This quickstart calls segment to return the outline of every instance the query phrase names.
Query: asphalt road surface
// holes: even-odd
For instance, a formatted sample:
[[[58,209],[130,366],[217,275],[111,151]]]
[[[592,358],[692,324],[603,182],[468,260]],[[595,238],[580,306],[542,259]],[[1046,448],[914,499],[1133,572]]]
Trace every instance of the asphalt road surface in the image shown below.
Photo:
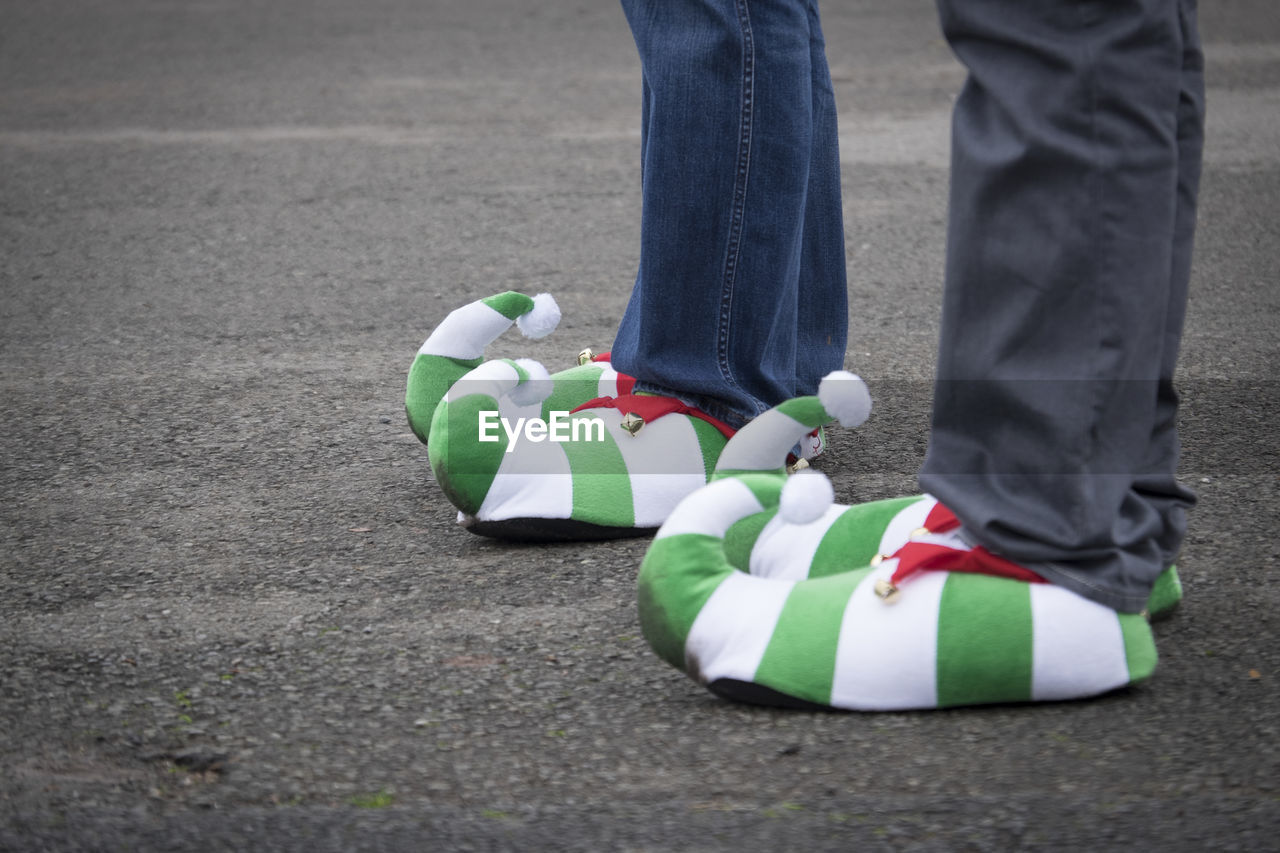
[[[271,0],[10,0],[0,4],[0,531],[0,849],[9,850],[1100,850],[1267,850],[1280,844],[1280,680],[1276,367],[1280,322],[1280,17],[1273,0],[1205,0],[1201,14],[1209,66],[1209,128],[1198,249],[1182,365],[1184,477],[1202,496],[1181,561],[1188,599],[1157,631],[1161,667],[1146,685],[1090,702],[873,715],[781,712],[726,704],[659,661],[640,638],[633,581],[645,542],[520,548],[482,540],[457,527],[402,416],[404,377],[419,343],[450,308],[506,288],[555,293],[565,313],[560,330],[537,344],[509,335],[493,351],[566,367],[583,346],[608,347],[635,271],[639,214],[639,68],[622,13],[614,3],[583,0]],[[926,0],[828,0],[823,11],[841,115],[852,334],[847,366],[870,379],[878,408],[863,429],[837,433],[822,464],[843,503],[912,492],[925,441],[943,256],[949,107],[962,79]]]

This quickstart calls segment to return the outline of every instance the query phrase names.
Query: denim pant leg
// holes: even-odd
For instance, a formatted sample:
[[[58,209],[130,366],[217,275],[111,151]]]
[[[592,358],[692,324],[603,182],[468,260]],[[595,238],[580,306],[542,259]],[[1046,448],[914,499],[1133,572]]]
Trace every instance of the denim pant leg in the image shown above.
[[[622,0],[640,55],[643,73],[641,250],[637,280],[612,349],[614,366],[637,377],[639,389],[670,393],[736,426],[789,397],[815,391],[818,378],[843,364],[847,316],[836,119],[815,0]]]
[[[1049,579],[1118,610],[1139,611],[1182,534],[1181,512],[1191,496],[1174,481],[1177,450],[1171,378],[1181,332],[1200,154],[1199,56],[1192,1],[939,0],[944,33],[970,75],[954,110],[946,291],[930,447],[920,475],[920,485],[956,511],[970,539],[1034,569]]]

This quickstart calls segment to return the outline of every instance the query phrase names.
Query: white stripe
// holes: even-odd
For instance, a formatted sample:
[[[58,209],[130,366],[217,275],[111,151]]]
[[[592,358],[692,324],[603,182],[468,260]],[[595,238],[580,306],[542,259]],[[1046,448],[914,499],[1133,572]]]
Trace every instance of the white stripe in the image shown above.
[[[689,533],[701,534],[722,538],[731,525],[746,516],[763,510],[763,506],[747,486],[737,479],[730,478],[714,482],[694,492],[680,502],[657,533],[655,539]]]
[[[845,610],[838,642],[831,704],[836,707],[861,710],[887,710],[936,707],[937,701],[936,678],[936,655],[938,612],[947,572],[928,572],[914,577],[895,603],[888,605],[873,593],[876,579],[891,577],[898,560],[886,560],[869,574],[855,589]]]
[[[491,360],[483,363],[472,369],[451,386],[444,396],[444,401],[453,402],[463,397],[477,394],[500,399],[519,383],[519,373],[511,363],[503,360]],[[538,408],[535,413],[540,412]]]
[[[850,507],[836,504],[829,507],[821,517],[808,524],[800,525],[787,523],[777,514],[765,525],[751,551],[750,558],[750,573],[754,576],[780,579],[803,580],[808,577],[816,552],[832,526]]]
[[[744,426],[725,447],[716,465],[717,470],[767,470],[783,467],[786,455],[800,439],[813,429],[776,409],[771,409]]]
[[[923,499],[911,504],[899,511],[889,523],[882,537],[879,547],[879,553],[886,556],[892,555],[909,541],[912,533],[923,526],[929,513],[937,503],[936,498],[926,495]]]
[[[647,423],[637,435],[633,436],[621,428],[621,414],[615,409],[589,410],[601,415],[622,456],[631,480],[635,527],[655,527],[662,524],[680,501],[706,483],[704,464],[696,432],[687,416],[669,415]]]
[[[596,397],[618,397],[617,379],[619,375],[617,371],[613,369],[609,363],[605,362],[598,362],[596,363],[602,369],[598,379],[598,389]]]
[[[705,476],[698,474],[641,474],[630,477],[633,497],[634,523],[636,527],[650,528],[657,527],[667,520],[681,500],[705,484]]]
[[[430,335],[419,350],[422,354],[442,356],[459,359],[472,359],[482,357],[486,346],[508,329],[513,322],[480,300],[461,307],[451,312]]]
[[[506,470],[506,459],[511,457],[504,457],[504,461],[476,516],[480,521],[498,521],[516,518],[568,519],[572,512],[572,478],[567,470],[559,475],[545,473],[519,474]],[[563,451],[554,448],[546,454],[551,458],[564,458]]]
[[[717,587],[699,613],[690,629],[685,648],[687,671],[705,684],[720,678],[730,678],[748,681],[753,679],[776,626],[781,611],[794,585],[790,582],[755,578],[735,570]]]
[[[1031,607],[1033,623],[1033,655],[1032,698],[1037,701],[1073,698],[1094,695],[1114,689],[1128,683],[1129,675],[1123,634],[1116,612],[1062,588],[1046,584],[1031,584]]]
[[[490,521],[530,517],[545,518],[570,518],[572,511],[572,480],[568,459],[561,445],[552,441],[530,442],[522,435],[517,438],[514,451],[503,455],[502,462],[477,514],[479,520]],[[540,404],[518,407],[507,398],[500,400],[500,416],[515,425],[521,417],[540,417]]]

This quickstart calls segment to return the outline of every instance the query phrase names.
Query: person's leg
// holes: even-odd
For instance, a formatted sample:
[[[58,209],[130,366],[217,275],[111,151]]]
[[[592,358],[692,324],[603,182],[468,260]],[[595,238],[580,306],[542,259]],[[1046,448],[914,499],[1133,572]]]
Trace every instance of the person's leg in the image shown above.
[[[1178,174],[1169,301],[1165,324],[1155,430],[1150,443],[1148,464],[1135,480],[1134,489],[1159,510],[1164,522],[1158,541],[1162,562],[1167,565],[1174,561],[1186,530],[1185,510],[1195,504],[1195,495],[1177,481],[1175,474],[1179,453],[1176,420],[1179,397],[1173,385],[1173,376],[1180,344],[1189,284],[1204,136],[1204,61],[1196,24],[1196,0],[1180,0],[1184,36],[1181,87],[1177,116]]]
[[[957,513],[967,537],[1073,591],[1121,611],[1139,611],[1169,555],[1166,525],[1188,497],[1171,479],[1175,461],[1171,377],[1185,297],[1185,260],[1194,214],[1194,176],[1198,163],[1199,112],[1184,54],[1196,55],[1193,23],[1173,1],[1019,3],[1014,0],[939,0],[945,34],[971,75],[955,107],[947,278],[930,447],[919,484]]]
[[[810,59],[813,132],[798,284],[796,384],[792,395],[816,395],[820,380],[831,372],[842,368],[847,344],[848,307],[837,117],[836,106],[816,0],[808,2],[810,23]],[[781,400],[769,400],[770,405],[776,405]]]
[[[846,315],[843,241],[833,101],[824,61],[817,15],[812,5],[774,0],[622,0],[642,61],[645,100],[642,119],[642,211],[640,264],[635,286],[611,353],[614,367],[637,378],[637,389],[673,394],[735,427],[806,387],[843,362]]]
[[[771,405],[816,387],[820,375],[843,362],[846,320],[843,236],[834,105],[814,0],[623,0],[643,63],[641,269],[611,357],[552,374],[524,360],[481,363],[484,345],[510,323],[510,316],[487,304],[464,308],[434,332],[412,368],[406,398],[411,424],[425,442],[436,479],[472,533],[510,539],[565,540],[644,535],[663,521],[681,498],[705,483],[733,430]],[[528,298],[510,293],[518,304],[507,309],[526,311]]]

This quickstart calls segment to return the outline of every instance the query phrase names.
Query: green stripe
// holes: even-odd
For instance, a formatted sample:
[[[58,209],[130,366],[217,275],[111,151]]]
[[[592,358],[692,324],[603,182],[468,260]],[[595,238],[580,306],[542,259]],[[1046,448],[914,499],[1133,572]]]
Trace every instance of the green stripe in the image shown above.
[[[634,526],[634,502],[630,479],[622,456],[613,437],[605,429],[603,441],[594,441],[598,431],[592,427],[586,433],[592,440],[560,443],[569,463],[572,480],[572,518],[605,525],[628,527]],[[569,412],[599,395],[599,381],[604,369],[596,363],[569,368],[553,375],[553,391],[542,403],[541,417],[549,422],[555,412]],[[571,421],[593,422],[596,417],[583,413],[572,416]]]
[[[517,382],[521,383],[529,381],[530,375],[526,369],[517,363],[514,359],[505,358],[498,360],[511,367],[517,376]]]
[[[763,474],[780,478],[784,478],[789,475],[784,465],[779,467],[770,469],[721,469],[713,471],[709,479],[715,481],[731,478],[737,478],[754,475]]]
[[[819,427],[833,419],[823,407],[818,397],[814,396],[792,398],[776,407],[777,411],[791,418],[812,429]]]
[[[844,613],[854,589],[871,572],[870,567],[856,571],[796,584],[784,605],[772,636],[753,679],[757,683],[798,698],[825,705],[830,703],[840,631]]]
[[[1178,605],[1183,596],[1182,586],[1177,572],[1176,565],[1171,565],[1157,577],[1147,603],[1147,609],[1150,616],[1154,619],[1168,614]]]
[[[570,411],[599,396],[599,380],[604,369],[595,363],[571,368],[552,375],[553,383],[553,391],[543,402],[541,416],[544,420],[550,420],[551,413]]]
[[[1141,614],[1117,614],[1124,639],[1126,659],[1130,681],[1135,682],[1145,680],[1153,673],[1157,662],[1157,652],[1149,623]]]
[[[689,420],[693,427],[698,440],[704,466],[704,477],[709,480],[715,467],[716,462],[728,441],[720,431],[709,423],[699,418],[690,417]]]
[[[726,557],[730,565],[744,572],[749,571],[751,553],[764,527],[771,521],[778,511],[776,507],[749,515],[730,526],[725,535],[724,546]]]
[[[653,541],[642,563],[638,580],[638,609],[643,634],[657,655],[682,671],[686,670],[685,645],[689,632],[698,614],[714,591],[732,571],[724,562],[723,543],[719,538],[702,534],[681,534]]]
[[[809,577],[820,577],[867,565],[878,552],[881,540],[890,523],[904,509],[924,498],[915,496],[859,504],[850,507],[840,515],[824,537],[815,554]]]
[[[583,437],[590,440],[568,441],[559,444],[567,457],[572,479],[572,518],[607,526],[632,527],[635,523],[633,490],[625,461],[613,437],[607,429],[591,428],[588,424],[599,419],[586,412],[571,416],[570,422],[581,421],[587,424]],[[595,440],[602,431],[604,440]]]
[[[432,420],[431,435],[428,451],[431,466],[439,484],[454,505],[465,513],[474,514],[479,510],[502,461],[508,441],[505,432],[500,426],[489,434],[498,436],[497,442],[479,442],[479,414],[483,411],[498,412],[498,402],[491,397],[474,394],[438,407]]]
[[[438,405],[450,387],[472,369],[481,364],[482,359],[457,359],[419,353],[411,366],[407,381],[405,403],[407,419],[414,434],[424,443],[428,442],[432,420]]]
[[[534,303],[532,298],[514,291],[508,291],[481,299],[484,304],[501,314],[509,320],[513,320],[533,309]]]
[[[750,472],[735,478],[747,487],[763,508],[776,507],[779,503],[781,491],[786,481],[785,474],[777,474],[773,472]]]
[[[937,703],[939,707],[970,704],[1030,701],[1032,696],[1033,632],[1029,583],[977,574],[951,573],[945,582],[939,607],[937,646]],[[909,585],[902,594],[911,595]]]

